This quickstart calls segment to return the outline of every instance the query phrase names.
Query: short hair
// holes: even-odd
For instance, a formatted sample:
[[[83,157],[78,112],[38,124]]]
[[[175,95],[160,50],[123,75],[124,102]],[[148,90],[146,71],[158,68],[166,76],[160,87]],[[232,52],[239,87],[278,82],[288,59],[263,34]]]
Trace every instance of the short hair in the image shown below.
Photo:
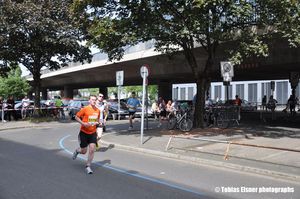
[[[91,97],[93,97],[97,98],[97,96],[95,95],[90,95],[89,99],[91,99]]]
[[[130,94],[135,95],[136,93],[134,91]]]

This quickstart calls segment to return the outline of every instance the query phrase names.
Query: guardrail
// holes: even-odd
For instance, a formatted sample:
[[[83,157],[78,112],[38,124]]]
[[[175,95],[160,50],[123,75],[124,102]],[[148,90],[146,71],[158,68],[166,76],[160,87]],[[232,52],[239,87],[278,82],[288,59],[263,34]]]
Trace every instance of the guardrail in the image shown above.
[[[211,142],[216,143],[220,143],[227,144],[227,146],[224,155],[224,160],[228,160],[230,146],[233,145],[245,146],[250,147],[261,148],[277,150],[293,152],[297,152],[300,153],[300,150],[287,148],[277,147],[262,145],[249,144],[245,143],[241,143],[233,141],[215,140],[216,139],[198,138],[192,137],[176,136],[174,135],[170,137],[167,144],[165,148],[165,151],[168,151],[169,147],[171,143],[172,139],[178,138],[179,139],[185,139],[194,140]]]

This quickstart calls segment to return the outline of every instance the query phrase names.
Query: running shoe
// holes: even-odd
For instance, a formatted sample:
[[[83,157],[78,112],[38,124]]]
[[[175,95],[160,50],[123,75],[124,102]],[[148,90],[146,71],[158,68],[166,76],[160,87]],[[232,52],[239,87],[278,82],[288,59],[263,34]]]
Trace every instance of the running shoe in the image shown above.
[[[133,127],[131,126],[127,129],[129,130],[133,130]]]
[[[93,172],[90,167],[91,166],[87,166],[86,169],[87,174],[93,174]]]
[[[77,150],[78,149],[76,149],[73,154],[72,158],[74,161],[77,157],[79,153]]]

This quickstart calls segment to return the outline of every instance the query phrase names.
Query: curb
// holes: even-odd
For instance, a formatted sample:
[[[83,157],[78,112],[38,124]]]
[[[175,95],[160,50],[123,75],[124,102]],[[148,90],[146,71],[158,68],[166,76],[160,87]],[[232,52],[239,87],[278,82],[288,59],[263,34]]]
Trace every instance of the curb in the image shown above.
[[[186,163],[191,163],[199,165],[212,166],[220,168],[230,169],[231,170],[249,173],[255,174],[262,175],[266,177],[270,177],[278,179],[278,178],[283,180],[292,181],[295,183],[300,184],[300,177],[299,175],[295,175],[269,170],[252,167],[238,165],[238,164],[227,163],[216,161],[200,158],[194,157],[178,154],[148,149],[123,145],[109,142],[107,142],[102,139],[102,144],[107,145],[113,145],[115,148],[120,149],[147,154],[148,154],[161,157],[169,158],[185,162]]]

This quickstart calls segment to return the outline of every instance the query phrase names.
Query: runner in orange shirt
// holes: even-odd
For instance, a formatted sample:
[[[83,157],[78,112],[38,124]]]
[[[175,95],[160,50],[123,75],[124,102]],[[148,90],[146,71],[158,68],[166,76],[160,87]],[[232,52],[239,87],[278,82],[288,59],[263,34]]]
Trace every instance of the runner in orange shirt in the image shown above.
[[[96,130],[97,126],[99,123],[100,112],[98,108],[96,106],[96,101],[97,99],[95,95],[91,95],[89,99],[89,105],[83,108],[76,114],[75,118],[81,125],[80,131],[78,137],[80,148],[78,148],[74,151],[73,156],[73,160],[75,160],[76,159],[78,154],[86,154],[87,150],[88,146],[89,147],[87,163],[86,164],[86,171],[88,174],[92,174],[93,172],[91,168],[91,164],[94,157],[94,154],[97,141],[97,135]]]

